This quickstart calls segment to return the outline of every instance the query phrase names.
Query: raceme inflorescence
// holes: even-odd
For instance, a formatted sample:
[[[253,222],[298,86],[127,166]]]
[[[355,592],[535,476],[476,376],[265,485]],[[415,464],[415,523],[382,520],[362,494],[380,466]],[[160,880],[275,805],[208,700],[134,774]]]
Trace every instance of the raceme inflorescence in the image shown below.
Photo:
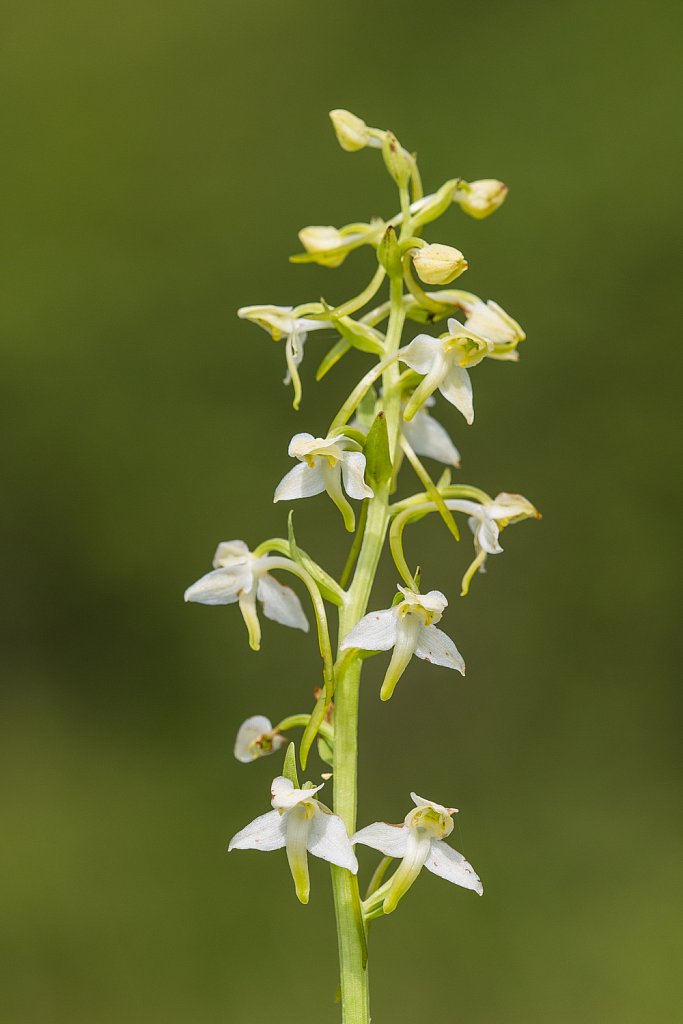
[[[291,385],[296,410],[303,400],[300,368],[309,334],[322,330],[310,347],[334,336],[317,369],[318,381],[354,348],[371,364],[330,422],[325,436],[297,432],[286,449],[294,464],[275,487],[273,501],[286,503],[328,495],[353,539],[342,575],[337,580],[297,543],[290,510],[287,536],[266,539],[251,550],[242,539],[220,542],[210,571],[186,590],[187,601],[216,605],[238,603],[252,650],[260,650],[261,614],[282,625],[309,632],[309,618],[298,595],[281,578],[296,576],[310,605],[322,662],[322,677],[311,712],[287,716],[275,725],[261,713],[248,719],[238,730],[234,756],[244,764],[285,750],[284,767],[271,784],[271,807],[235,834],[228,849],[285,850],[298,899],[306,905],[310,894],[308,855],[330,862],[337,922],[343,1021],[347,1024],[369,1024],[368,931],[371,920],[393,913],[423,869],[481,895],[483,885],[470,863],[448,843],[456,810],[411,793],[413,805],[401,824],[373,823],[356,830],[358,711],[359,684],[364,659],[379,653],[386,666],[379,696],[389,701],[401,679],[414,671],[414,658],[465,674],[464,658],[441,623],[450,600],[440,589],[424,590],[419,568],[413,568],[404,551],[405,529],[431,513],[439,516],[454,539],[460,539],[454,512],[467,517],[475,554],[461,581],[460,593],[466,596],[476,572],[483,572],[489,556],[501,553],[500,533],[513,523],[540,516],[530,500],[506,491],[493,497],[477,487],[452,482],[461,455],[437,416],[453,405],[470,425],[475,418],[471,370],[487,359],[515,362],[525,334],[519,324],[495,302],[449,286],[467,270],[467,260],[456,247],[423,239],[423,232],[453,207],[478,220],[498,210],[508,192],[501,181],[452,179],[425,196],[415,155],[403,148],[391,131],[373,128],[347,110],[333,110],[330,115],[338,141],[347,153],[376,148],[398,190],[400,208],[392,217],[342,226],[308,226],[298,233],[304,250],[291,260],[335,269],[358,247],[374,249],[377,266],[368,285],[357,295],[335,307],[321,299],[293,306],[251,305],[237,313],[285,343],[286,385]],[[375,609],[370,601],[379,561],[387,539],[399,581],[392,607]],[[314,743],[332,781],[331,807],[324,802],[323,785],[299,781]],[[384,855],[361,898],[355,845],[363,844]],[[401,468],[414,472],[419,490],[406,498],[395,497]],[[333,651],[329,613],[337,609],[339,642]],[[423,463],[426,457],[445,467],[435,480]],[[298,752],[285,733],[302,729]],[[377,297],[387,283],[388,298]],[[449,579],[433,581],[449,589]]]

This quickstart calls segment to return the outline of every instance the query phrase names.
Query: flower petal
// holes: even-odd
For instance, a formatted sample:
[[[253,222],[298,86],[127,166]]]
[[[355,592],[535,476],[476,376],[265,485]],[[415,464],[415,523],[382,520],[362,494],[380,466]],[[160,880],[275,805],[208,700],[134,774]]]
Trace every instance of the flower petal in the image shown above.
[[[393,912],[401,899],[406,893],[418,876],[430,852],[431,842],[427,833],[422,829],[407,828],[407,841],[405,854],[397,870],[391,880],[391,885],[384,901],[383,908],[385,915]]]
[[[307,817],[304,807],[296,807],[285,815],[286,839],[286,850],[290,869],[295,885],[297,897],[302,904],[308,904],[310,888],[307,853],[307,844],[312,820]]]
[[[414,652],[416,656],[430,663],[456,670],[465,676],[465,663],[454,643],[444,632],[433,625],[421,627],[416,647]]]
[[[486,508],[482,508],[478,514],[471,516],[468,522],[471,529],[480,548],[489,554],[494,554],[501,553],[503,550],[499,542],[499,528],[497,524],[488,512]]]
[[[272,724],[269,719],[262,715],[254,715],[245,720],[239,728],[235,742],[234,753],[235,758],[242,763],[249,763],[257,759],[261,755],[251,745],[263,735],[272,731]],[[284,741],[283,736],[272,737],[279,740],[281,746]]]
[[[474,891],[481,895],[483,894],[483,886],[478,876],[470,864],[459,852],[440,840],[432,840],[429,853],[425,861],[425,867],[431,872],[438,876],[463,887]]]
[[[298,596],[292,589],[266,573],[259,578],[257,589],[257,597],[262,602],[264,615],[268,618],[281,624],[308,632],[309,624]]]
[[[203,576],[186,590],[184,596],[184,601],[213,605],[223,605],[233,603],[238,600],[238,596],[243,588],[244,574],[230,569],[216,569]]]
[[[322,467],[318,462],[313,468],[303,462],[288,472],[278,485],[273,498],[274,502],[304,498],[322,493],[325,489]]]
[[[284,818],[276,809],[257,818],[234,836],[229,843],[228,850],[239,849],[255,849],[269,851],[280,849],[286,845],[286,831]]]
[[[430,371],[437,357],[442,354],[442,342],[438,339],[426,334],[420,334],[407,345],[401,355],[401,360],[417,373],[426,374]]]
[[[423,407],[415,416],[413,420],[402,424],[402,431],[405,437],[417,455],[432,458],[445,464],[460,467],[460,454],[443,426],[426,412]]]
[[[323,788],[324,782],[319,786],[306,789],[296,789],[291,780],[283,776],[279,776],[273,780],[271,787],[272,804],[274,809],[288,811],[300,804],[312,801],[319,790]]]
[[[214,556],[213,563],[214,568],[218,568],[225,567],[227,563],[236,562],[239,564],[245,564],[249,561],[250,551],[246,543],[241,540],[233,540],[219,543]]]
[[[307,844],[308,851],[312,854],[331,863],[335,864],[356,874],[358,870],[358,863],[344,824],[339,816],[320,809],[312,819]]]
[[[366,466],[366,456],[359,452],[345,452],[341,459],[343,481],[345,490],[350,497],[358,499],[370,498],[374,497],[374,492],[365,482],[364,477]]]
[[[351,838],[351,844],[360,843],[381,852],[386,856],[397,858],[404,856],[407,848],[408,830],[404,825],[396,825],[383,822],[375,822],[356,832]]]
[[[393,609],[388,609],[372,612],[364,616],[341,641],[339,646],[341,650],[356,648],[364,650],[387,650],[395,645],[397,634],[397,617]]]
[[[462,367],[451,365],[445,377],[439,386],[440,393],[462,413],[469,425],[473,423],[474,418],[472,385],[468,372]]]

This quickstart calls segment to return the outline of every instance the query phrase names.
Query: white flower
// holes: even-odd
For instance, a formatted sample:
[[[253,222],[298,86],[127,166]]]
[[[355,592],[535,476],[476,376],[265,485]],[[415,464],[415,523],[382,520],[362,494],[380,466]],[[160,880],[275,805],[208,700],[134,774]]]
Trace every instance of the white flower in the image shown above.
[[[501,206],[507,196],[508,188],[503,182],[495,179],[482,179],[471,182],[462,182],[455,194],[454,201],[458,203],[463,211],[475,219],[483,219],[491,214]]]
[[[394,825],[382,822],[376,822],[358,831],[351,839],[351,843],[360,843],[382,852],[386,856],[397,858],[401,857],[402,861],[392,878],[383,905],[384,913],[391,913],[408,890],[423,867],[435,874],[453,883],[482,894],[483,886],[475,871],[463,856],[443,841],[453,830],[452,816],[456,810],[422,798],[411,792],[411,797],[416,807],[407,814],[403,825]]]
[[[443,285],[450,283],[467,269],[468,265],[467,261],[461,252],[456,248],[442,244],[434,243],[416,249],[411,252],[414,267],[420,279],[426,284]]]
[[[442,463],[456,467],[460,467],[460,453],[453,443],[446,429],[433,417],[427,412],[427,408],[435,404],[434,398],[430,397],[416,413],[410,421],[402,421],[401,430],[406,439],[417,455],[432,458]]]
[[[269,851],[285,847],[298,899],[304,904],[308,903],[310,889],[307,852],[357,874],[358,864],[343,821],[314,797],[323,786],[296,789],[291,781],[282,775],[274,779],[271,790],[273,810],[257,818],[234,836],[227,849],[255,849]]]
[[[489,357],[498,359],[517,360],[518,356],[515,350],[518,344],[525,339],[526,335],[520,324],[507,314],[505,310],[492,300],[485,302],[479,301],[475,303],[462,304],[467,317],[464,327],[491,341],[494,347]]]
[[[388,609],[372,612],[364,616],[341,641],[339,650],[356,649],[374,651],[383,651],[393,648],[393,654],[383,682],[380,695],[382,700],[388,700],[413,655],[430,663],[454,669],[464,675],[465,664],[453,641],[433,623],[439,622],[448,602],[440,591],[431,591],[426,594],[418,594],[399,585],[398,589],[403,595],[403,600]]]
[[[298,375],[298,366],[302,363],[305,341],[309,332],[330,327],[329,321],[303,318],[293,316],[293,307],[270,305],[255,305],[238,308],[238,316],[255,323],[267,330],[276,342],[286,337],[286,345],[285,352],[288,371],[283,383],[288,384],[293,380],[295,384],[295,408],[298,408],[300,400],[300,385]]]
[[[210,605],[223,605],[238,602],[249,633],[250,646],[255,650],[259,650],[261,633],[256,606],[257,598],[261,603],[266,617],[282,624],[308,632],[309,625],[298,597],[293,590],[268,574],[272,561],[267,555],[258,557],[251,553],[247,545],[241,539],[219,543],[213,560],[214,570],[203,576],[187,589],[184,596],[186,601]]]
[[[466,595],[472,577],[476,571],[485,572],[485,557],[503,552],[499,539],[500,530],[511,523],[532,517],[540,519],[540,513],[528,500],[521,495],[502,492],[490,503],[482,504],[462,499],[447,499],[445,503],[449,510],[463,512],[469,516],[468,523],[474,536],[475,558],[463,577],[462,592]]]
[[[371,498],[374,493],[364,480],[366,461],[358,443],[343,434],[326,438],[314,437],[309,433],[298,433],[292,438],[288,450],[290,456],[299,459],[301,464],[289,471],[276,487],[274,502],[292,500],[313,496],[326,491],[341,512],[347,529],[353,533],[355,526],[355,516],[342,491],[342,483],[347,494],[354,499]]]
[[[279,733],[273,731],[273,726],[269,719],[261,715],[254,715],[243,722],[238,731],[234,748],[234,755],[237,760],[243,763],[248,763],[278,751],[286,742],[286,738]]]
[[[436,389],[463,414],[468,424],[474,421],[472,386],[466,367],[477,365],[493,348],[493,343],[475,333],[455,319],[448,319],[448,335],[439,339],[425,334],[419,335],[402,350],[401,358],[412,370],[425,376],[407,403],[404,417],[408,422]]]

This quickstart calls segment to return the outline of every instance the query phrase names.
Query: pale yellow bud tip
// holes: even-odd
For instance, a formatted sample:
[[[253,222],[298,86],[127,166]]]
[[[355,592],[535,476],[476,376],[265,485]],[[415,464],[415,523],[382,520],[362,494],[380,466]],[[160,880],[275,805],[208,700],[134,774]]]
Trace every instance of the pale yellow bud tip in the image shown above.
[[[354,152],[364,148],[370,143],[370,133],[367,125],[363,120],[347,110],[341,109],[330,110],[329,115],[339,143],[345,151]]]
[[[456,193],[454,198],[464,212],[476,219],[483,219],[491,214],[501,206],[507,196],[508,188],[503,182],[495,179],[482,179],[468,183],[463,183]]]
[[[453,247],[440,244],[430,244],[413,251],[412,256],[414,267],[419,277],[424,283],[432,285],[445,285],[451,282],[466,270],[468,266],[467,260],[459,250]]]

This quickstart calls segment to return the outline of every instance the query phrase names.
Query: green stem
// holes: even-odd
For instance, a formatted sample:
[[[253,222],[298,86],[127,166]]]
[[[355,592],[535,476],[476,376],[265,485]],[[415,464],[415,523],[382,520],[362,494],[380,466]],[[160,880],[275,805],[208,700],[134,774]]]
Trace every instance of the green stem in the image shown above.
[[[344,869],[332,867],[332,876],[339,948],[343,1019],[343,1024],[369,1024],[369,995],[364,926],[357,878]],[[357,798],[358,703],[362,662],[359,657],[339,661],[335,693],[334,810],[343,818],[350,835],[355,831]],[[355,572],[345,605],[339,610],[339,635],[342,639],[366,612],[389,521],[390,480],[375,488],[375,495],[368,501],[366,522]],[[403,283],[400,277],[391,279],[391,309],[386,339],[386,355],[371,376],[383,374],[383,400],[391,453],[396,452],[398,446],[400,407],[399,369],[396,361],[405,315],[403,304]],[[344,417],[349,406],[354,406],[358,388],[337,419]]]

